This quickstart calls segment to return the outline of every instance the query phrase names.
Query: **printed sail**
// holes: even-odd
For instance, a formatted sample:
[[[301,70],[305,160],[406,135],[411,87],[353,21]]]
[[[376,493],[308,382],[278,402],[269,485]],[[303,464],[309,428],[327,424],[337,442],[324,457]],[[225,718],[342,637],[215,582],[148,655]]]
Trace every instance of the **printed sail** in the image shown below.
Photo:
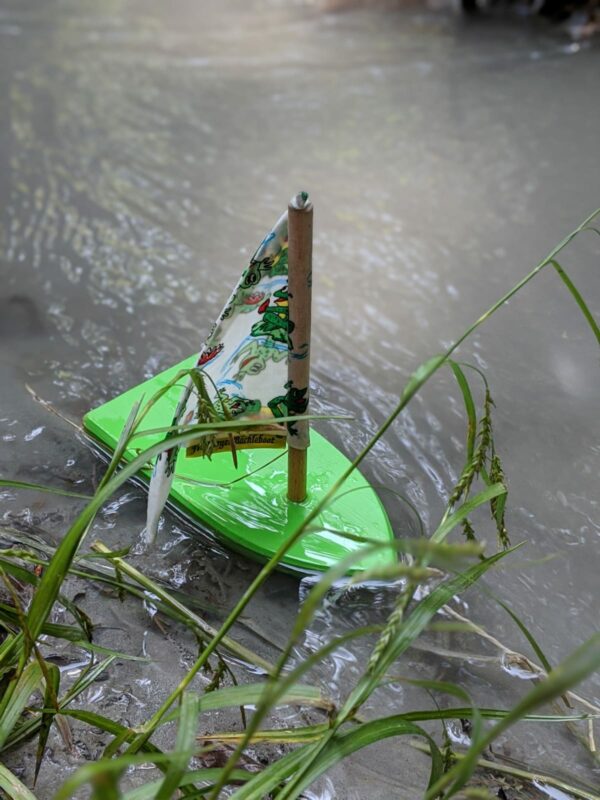
[[[205,378],[204,384],[214,406],[224,419],[242,415],[254,420],[264,420],[264,426],[250,426],[243,431],[216,437],[211,440],[210,453],[250,447],[284,447],[288,437],[296,447],[306,447],[308,443],[304,430],[291,423],[286,428],[276,421],[290,413],[303,414],[307,407],[307,388],[291,390],[288,384],[287,358],[294,326],[289,319],[288,304],[287,213],[285,213],[259,246],[203,346],[197,360]],[[150,485],[148,504],[147,537],[153,538],[173,480],[179,448],[174,447],[164,452],[157,458]],[[197,420],[199,396],[195,383],[188,379],[174,413],[172,425],[189,424]],[[206,455],[207,442],[205,437],[187,448],[187,456]]]

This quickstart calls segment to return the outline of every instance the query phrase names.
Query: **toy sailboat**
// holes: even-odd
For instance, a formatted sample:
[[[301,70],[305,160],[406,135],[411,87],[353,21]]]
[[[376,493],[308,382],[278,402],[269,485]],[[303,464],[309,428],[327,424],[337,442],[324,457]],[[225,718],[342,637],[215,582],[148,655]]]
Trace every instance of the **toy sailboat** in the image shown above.
[[[252,427],[199,439],[186,447],[163,451],[153,468],[139,474],[149,484],[148,528],[155,528],[165,503],[211,530],[228,546],[261,561],[268,560],[297,529],[349,466],[349,460],[303,419],[282,424],[280,418],[307,415],[309,392],[311,285],[312,281],[312,204],[304,191],[291,199],[287,211],[259,246],[199,353],[91,411],[84,418],[85,429],[104,447],[114,451],[133,404],[141,397],[150,398],[183,371],[196,367],[204,377],[200,383],[189,377],[184,388],[177,382],[159,398],[144,420],[144,431],[189,424],[197,420],[202,385],[210,395],[209,406],[220,411],[222,419],[252,419]],[[360,536],[386,544],[394,538],[389,519],[376,493],[357,469],[353,471],[340,489],[286,553],[278,566],[284,570],[311,573],[324,571],[362,546]],[[357,558],[350,572],[396,563],[394,549],[385,547]],[[124,458],[131,460],[140,451],[162,440],[164,433],[137,436]]]

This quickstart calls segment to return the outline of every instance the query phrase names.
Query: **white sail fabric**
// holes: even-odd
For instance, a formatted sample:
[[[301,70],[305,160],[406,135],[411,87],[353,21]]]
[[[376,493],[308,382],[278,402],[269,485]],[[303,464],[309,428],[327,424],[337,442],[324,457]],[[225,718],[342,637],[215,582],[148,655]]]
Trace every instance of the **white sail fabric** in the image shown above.
[[[307,406],[307,388],[291,391],[287,383],[287,358],[293,324],[289,321],[288,306],[287,212],[280,219],[258,248],[208,337],[197,359],[197,366],[205,374],[205,385],[216,407],[224,410],[223,417],[244,415],[252,419],[265,420],[265,427],[251,427],[233,435],[234,448],[285,446],[285,436],[304,437],[291,423],[286,429],[276,424],[276,419],[289,413],[303,414]],[[171,489],[179,447],[172,447],[157,458],[150,484],[146,536],[154,539],[159,519]],[[192,423],[196,417],[198,404],[197,390],[189,377],[172,418],[172,426]],[[212,452],[231,448],[231,435],[213,440]],[[188,455],[193,456],[207,452],[201,441],[188,448]]]

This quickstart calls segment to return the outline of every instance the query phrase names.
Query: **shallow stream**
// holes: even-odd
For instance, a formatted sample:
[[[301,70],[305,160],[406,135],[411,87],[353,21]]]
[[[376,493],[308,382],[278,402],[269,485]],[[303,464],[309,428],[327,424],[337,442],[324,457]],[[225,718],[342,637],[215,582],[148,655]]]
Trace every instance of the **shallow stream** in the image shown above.
[[[600,43],[575,43],[543,23],[503,16],[472,20],[419,8],[333,12],[300,0],[158,1],[0,0],[0,469],[3,476],[89,491],[103,466],[72,428],[30,397],[27,386],[71,419],[196,351],[250,254],[297,188],[308,188],[315,204],[313,408],[320,413],[350,413],[355,420],[318,426],[349,455],[355,455],[389,414],[414,367],[446,347],[600,203]],[[510,486],[508,522],[512,541],[527,545],[484,583],[518,613],[556,663],[598,629],[599,472],[598,349],[593,336],[557,275],[548,270],[461,347],[460,358],[485,369],[496,405],[495,430]],[[416,398],[364,464],[370,481],[402,493],[416,506],[428,531],[436,525],[462,465],[466,422],[450,372],[434,379]],[[135,725],[193,660],[194,642],[157,628],[139,606],[127,610],[92,587],[82,587],[84,606],[99,625],[100,643],[154,658],[152,664],[123,661],[87,699]],[[232,605],[256,568],[167,514],[155,551],[133,558],[139,568],[215,608]],[[486,706],[507,707],[528,687],[501,665],[492,645],[449,634],[410,652],[398,669],[404,674],[458,681]],[[423,784],[427,762],[393,739],[354,757],[313,790],[318,798],[415,798]],[[497,750],[541,770],[553,768],[597,785],[600,773],[566,729],[528,726],[504,736]],[[250,609],[239,638],[270,657],[285,640],[299,601],[298,580],[282,575],[273,578]],[[1,494],[0,525],[55,544],[77,511],[76,501],[6,490]],[[356,623],[382,619],[394,598],[390,590],[363,589],[337,597],[307,634],[306,648]],[[138,543],[144,519],[143,493],[128,487],[100,515],[90,536],[116,548]],[[600,239],[588,233],[571,244],[561,260],[596,314],[600,313]],[[102,737],[82,734],[69,754],[55,733],[37,788],[43,798],[78,760],[98,754]],[[484,590],[476,590],[461,609],[510,648],[528,648],[517,628]],[[367,650],[341,651],[316,677],[337,700],[348,692]],[[369,711],[431,705],[426,694],[396,685],[376,696]],[[416,522],[406,507],[381,490],[399,534],[417,534]],[[592,702],[600,703],[598,676],[580,689]],[[16,753],[15,763],[29,780],[32,764]],[[482,523],[482,536],[492,542],[493,530]],[[490,660],[455,656],[465,650]]]

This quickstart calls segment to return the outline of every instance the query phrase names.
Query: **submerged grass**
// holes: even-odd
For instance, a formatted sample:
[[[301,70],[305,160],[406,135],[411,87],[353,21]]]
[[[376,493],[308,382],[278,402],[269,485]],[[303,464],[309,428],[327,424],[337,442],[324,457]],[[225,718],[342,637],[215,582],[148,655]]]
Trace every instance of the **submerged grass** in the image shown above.
[[[111,461],[96,492],[85,505],[55,550],[31,540],[0,551],[0,578],[8,601],[0,604],[0,753],[37,736],[36,777],[42,764],[52,725],[67,738],[69,718],[102,729],[110,739],[101,758],[78,769],[57,791],[55,800],[66,800],[87,785],[93,798],[137,799],[181,796],[216,800],[226,794],[238,800],[269,797],[299,798],[314,781],[351,753],[396,735],[422,740],[430,760],[430,776],[422,791],[423,799],[490,796],[481,789],[467,786],[477,768],[486,767],[485,752],[494,740],[516,722],[588,724],[587,750],[595,755],[594,722],[600,711],[572,693],[571,689],[600,666],[600,635],[591,638],[561,663],[553,666],[514,610],[505,607],[541,662],[534,687],[510,709],[477,708],[462,687],[447,683],[417,682],[427,691],[459,700],[462,705],[448,709],[413,709],[365,722],[360,711],[378,688],[398,679],[391,672],[399,657],[435,625],[436,614],[517,549],[509,545],[505,516],[507,486],[493,431],[493,400],[485,375],[452,357],[464,340],[546,267],[553,268],[575,301],[600,345],[600,329],[585,301],[556,257],[580,232],[590,229],[600,210],[593,213],[528,274],[467,329],[447,350],[420,365],[403,388],[397,407],[321,503],[253,579],[218,629],[208,625],[185,598],[177,597],[132,566],[125,551],[112,552],[99,541],[92,545],[93,553],[82,557],[78,552],[99,510],[122,484],[165,449],[247,425],[229,420],[218,422],[209,414],[204,423],[168,430],[169,438],[140,453],[130,464],[121,463],[129,441],[138,434],[147,412],[168,387],[132,410]],[[308,532],[323,506],[334,498],[348,478],[424,384],[444,365],[451,368],[463,399],[467,424],[464,466],[455,487],[450,489],[447,509],[435,530],[414,540],[398,540],[391,545],[373,544],[365,531],[364,548],[327,572],[314,586],[300,608],[292,632],[274,664],[257,655],[230,635],[245,609],[293,543]],[[93,622],[61,591],[66,579],[70,576],[105,584],[140,601],[150,596],[161,612],[186,626],[200,641],[197,659],[176,687],[142,725],[130,728],[90,709],[72,708],[72,704],[120,654],[93,643]],[[362,573],[351,580],[400,580],[396,603],[385,624],[358,628],[332,640],[292,668],[290,657],[329,590],[365,552],[391,546],[406,556],[396,567]],[[341,646],[376,637],[357,683],[338,708],[319,691],[302,682],[313,667]],[[90,665],[67,691],[62,687],[60,670],[44,657],[40,637],[53,636],[92,652]],[[215,709],[253,707],[242,731],[232,730],[197,739],[199,716]],[[318,709],[324,716],[321,722],[273,730],[262,726],[276,707],[284,704]],[[499,551],[486,556],[471,519],[474,512],[487,506],[497,532]],[[226,652],[262,671],[263,677],[240,686],[222,686],[227,671]],[[151,762],[164,775],[132,790],[122,789],[122,778],[130,767]],[[448,719],[471,720],[469,745],[462,753],[453,753],[444,727]],[[4,766],[0,765],[0,793],[16,800],[32,800],[35,794]],[[283,755],[273,753],[268,764],[248,763],[249,748],[258,742],[288,746]],[[178,728],[171,751],[163,752],[151,740],[173,721]],[[195,676],[209,666],[214,676],[204,695],[191,690]],[[227,745],[229,754],[220,765],[197,768],[207,756]],[[57,603],[66,608],[74,622],[62,625],[50,620]],[[478,413],[470,376],[483,380],[484,401]],[[556,779],[553,784],[577,797],[600,797]],[[541,714],[537,709],[562,698],[563,706],[553,714]],[[52,490],[7,479],[0,484],[12,488]],[[29,605],[21,603],[19,589],[27,584],[33,594]],[[460,528],[468,541],[451,544],[446,539]],[[439,722],[439,740],[422,724]],[[190,373],[182,371],[172,381],[173,385]],[[430,568],[443,563],[446,575]],[[534,780],[534,774],[522,769],[522,776]],[[108,570],[89,556],[107,562]]]

